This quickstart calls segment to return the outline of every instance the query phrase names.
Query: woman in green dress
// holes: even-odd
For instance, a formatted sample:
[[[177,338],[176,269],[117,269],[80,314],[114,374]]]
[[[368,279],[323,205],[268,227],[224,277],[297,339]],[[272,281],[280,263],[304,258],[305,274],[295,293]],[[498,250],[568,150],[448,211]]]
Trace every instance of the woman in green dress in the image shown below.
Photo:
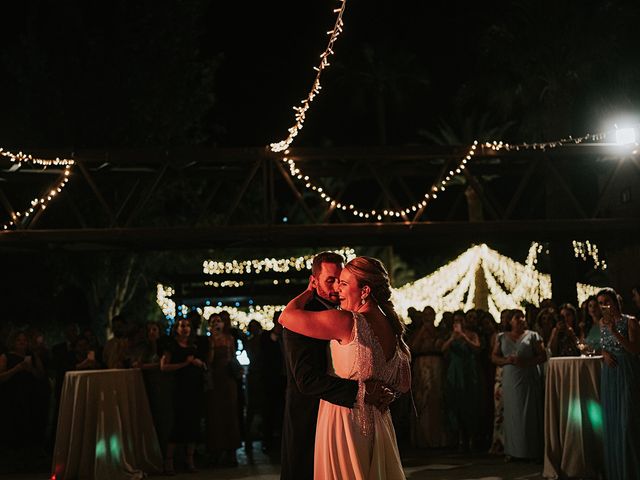
[[[504,430],[504,446],[505,460],[509,461],[512,457],[538,460],[542,458],[544,445],[543,428],[544,411],[543,406],[543,389],[540,365],[547,359],[541,336],[536,331],[528,330],[524,314],[521,310],[511,310],[511,330],[500,334],[495,344],[492,356],[493,362],[503,368]]]
[[[598,292],[597,297],[603,316],[600,327],[603,362],[601,373],[601,403],[603,415],[603,433],[605,476],[606,480],[640,479],[640,413],[638,409],[640,401],[640,327],[636,318],[621,313],[620,303],[616,292],[609,287]]]
[[[454,314],[452,335],[442,344],[442,350],[447,357],[448,361],[445,383],[445,397],[450,425],[452,432],[458,435],[459,448],[461,451],[474,449],[474,443],[477,439],[479,423],[481,388],[476,354],[481,348],[480,340],[476,332],[471,330],[463,312],[459,311]]]

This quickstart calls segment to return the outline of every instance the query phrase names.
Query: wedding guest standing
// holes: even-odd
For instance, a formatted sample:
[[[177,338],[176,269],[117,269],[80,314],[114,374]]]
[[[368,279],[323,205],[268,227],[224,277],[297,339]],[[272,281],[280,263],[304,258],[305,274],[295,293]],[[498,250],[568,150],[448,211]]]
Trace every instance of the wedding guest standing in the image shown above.
[[[186,444],[186,464],[188,472],[196,472],[194,461],[195,447],[200,438],[200,419],[199,402],[196,400],[203,388],[202,381],[202,371],[205,365],[203,359],[197,357],[197,349],[192,332],[190,321],[186,319],[179,319],[175,331],[175,340],[164,353],[160,361],[160,369],[165,372],[174,372],[174,382],[173,403],[174,411],[173,424],[166,453],[164,469],[166,474],[171,475],[175,474],[173,459],[176,446],[180,444]]]
[[[264,362],[262,348],[262,334],[264,333],[260,324],[257,320],[251,320],[248,325],[247,332],[243,341],[244,347],[250,362],[246,378],[247,402],[245,428],[245,448],[248,453],[252,450],[254,427],[253,429],[254,420],[261,411],[264,402],[263,389],[262,391],[264,371],[263,372]]]
[[[417,415],[412,416],[411,433],[412,445],[418,447],[442,447],[447,445],[447,438],[444,420],[444,402],[443,395],[444,363],[441,348],[443,342],[438,337],[438,333],[434,324],[435,318],[435,312],[432,307],[426,306],[421,314],[417,312],[412,315],[421,317],[420,326],[409,339],[409,346],[412,358],[412,391]]]
[[[103,349],[103,362],[108,369],[113,369],[124,368],[125,360],[125,352],[128,346],[128,342],[129,324],[126,318],[122,315],[117,315],[112,318],[111,322],[113,334],[114,336],[107,341]]]
[[[515,309],[511,311],[511,331],[499,334],[494,348],[492,358],[495,364],[503,367],[504,431],[504,446],[505,460],[509,461],[512,457],[538,460],[542,458],[544,441],[543,436],[543,388],[540,370],[538,366],[547,359],[540,335],[532,330],[528,331],[523,311]]]
[[[46,409],[47,401],[39,385],[45,374],[40,358],[28,349],[28,338],[26,333],[20,331],[10,334],[7,344],[7,352],[0,355],[0,424],[2,431],[0,442],[9,441],[11,447],[25,448],[30,445],[41,446],[44,439],[44,429],[46,425],[47,413]]]
[[[269,331],[263,331],[261,335],[263,367],[262,383],[263,405],[262,413],[263,421],[263,440],[262,449],[264,453],[271,454],[278,451],[280,434],[282,427],[287,379],[282,346],[282,325],[277,321],[280,311],[274,315],[274,327]]]
[[[481,389],[476,354],[481,347],[478,335],[473,331],[469,329],[469,322],[462,311],[454,312],[453,327],[451,335],[440,348],[448,357],[449,362],[446,373],[445,392],[445,400],[448,408],[451,431],[458,436],[459,447],[461,451],[475,449],[474,443],[478,432],[480,407],[477,400],[481,397]]]
[[[540,310],[537,315],[532,329],[540,334],[544,343],[544,345],[548,347],[550,338],[555,326],[556,326],[559,317],[553,308],[548,307]],[[550,357],[550,350],[548,353]]]
[[[134,361],[132,367],[142,369],[143,377],[149,404],[161,451],[166,452],[170,433],[173,423],[173,407],[172,403],[173,381],[172,375],[160,371],[160,359],[167,346],[167,337],[161,337],[161,325],[156,322],[148,322],[145,327],[146,337],[144,342],[139,350],[139,356]]]
[[[503,387],[502,381],[503,373],[503,368],[501,364],[496,365],[493,393],[494,408],[493,421],[493,430],[491,444],[489,451],[490,454],[500,455],[504,454],[504,430],[503,426],[504,418],[504,410]],[[511,317],[511,309],[506,309],[500,312],[500,323],[498,326],[498,331],[492,336],[490,345],[492,354],[498,340],[500,333],[510,331],[511,327],[509,321]]]
[[[213,314],[209,319],[211,335],[210,339],[213,358],[210,367],[213,385],[213,389],[207,393],[206,401],[207,435],[207,448],[211,455],[212,464],[222,466],[237,466],[236,450],[241,444],[241,436],[238,411],[238,382],[242,382],[243,370],[236,357],[236,342],[231,333],[230,316]]]
[[[586,330],[584,321],[581,317],[581,313],[570,303],[565,303],[560,306],[560,313],[561,317],[565,319],[566,324],[572,328],[577,338],[581,340],[586,336]]]
[[[479,354],[477,356],[478,364],[481,375],[482,398],[479,403],[482,407],[480,415],[481,423],[480,421],[479,437],[481,448],[484,450],[489,449],[492,445],[494,427],[495,411],[495,403],[494,399],[495,387],[496,367],[492,360],[493,343],[497,335],[497,323],[491,314],[482,310],[478,310],[479,322],[479,332],[481,347]]]
[[[601,323],[601,340],[604,362],[601,373],[601,402],[603,414],[605,476],[607,480],[640,479],[640,400],[640,328],[636,319],[627,315],[621,314],[621,306],[615,290],[607,288],[598,292],[597,297],[603,316]]]
[[[580,356],[580,352],[577,345],[579,332],[577,330],[575,308],[569,304],[564,304],[560,311],[561,315],[558,318],[556,324],[551,333],[549,341],[549,348],[553,357],[574,356]]]
[[[584,341],[592,351],[600,351],[600,322],[602,315],[596,296],[593,295],[588,297],[588,299],[584,301],[581,307],[585,324],[585,328],[587,333]]]

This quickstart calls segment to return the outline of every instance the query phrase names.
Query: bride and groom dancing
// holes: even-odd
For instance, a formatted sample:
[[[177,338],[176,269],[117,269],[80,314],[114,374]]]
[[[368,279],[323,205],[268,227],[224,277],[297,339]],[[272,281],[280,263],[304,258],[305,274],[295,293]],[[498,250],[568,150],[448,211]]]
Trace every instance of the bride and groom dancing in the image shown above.
[[[345,265],[341,255],[331,252],[322,252],[314,257],[309,287],[287,304],[278,321],[284,326],[283,338],[288,380],[283,428],[281,480],[342,480],[405,479],[388,406],[396,394],[408,391],[410,386],[409,350],[402,339],[403,326],[390,301],[390,286],[387,272],[379,260],[368,257],[357,257]]]

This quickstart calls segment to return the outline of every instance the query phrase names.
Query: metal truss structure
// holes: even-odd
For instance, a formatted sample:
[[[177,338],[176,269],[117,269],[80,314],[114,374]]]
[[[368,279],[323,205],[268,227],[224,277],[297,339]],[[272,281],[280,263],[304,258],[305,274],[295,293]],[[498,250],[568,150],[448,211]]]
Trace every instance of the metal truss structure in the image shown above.
[[[602,144],[563,145],[548,150],[498,151],[480,147],[470,163],[437,198],[423,208],[403,214],[400,218],[365,221],[328,203],[292,176],[281,158],[262,148],[226,149],[182,149],[167,151],[82,151],[72,154],[76,164],[70,183],[48,208],[21,220],[16,229],[0,231],[0,249],[115,249],[154,250],[229,247],[281,246],[438,244],[450,242],[452,238],[474,242],[508,238],[528,240],[551,240],[584,238],[631,237],[640,233],[640,206],[636,197],[640,180],[640,162],[637,156],[621,154]],[[467,152],[463,147],[421,147],[371,148],[293,149],[290,155],[301,169],[336,200],[376,210],[400,210],[421,200]],[[11,164],[0,172],[0,216],[6,219],[57,180],[63,171],[58,168]],[[34,151],[44,159],[62,155],[61,151]]]

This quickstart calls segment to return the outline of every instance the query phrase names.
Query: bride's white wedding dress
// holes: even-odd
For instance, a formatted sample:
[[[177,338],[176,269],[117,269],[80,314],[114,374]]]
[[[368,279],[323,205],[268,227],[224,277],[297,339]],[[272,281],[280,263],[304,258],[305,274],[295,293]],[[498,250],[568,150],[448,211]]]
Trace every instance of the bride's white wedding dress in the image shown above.
[[[377,409],[364,403],[365,381],[371,378],[377,379],[397,391],[407,391],[410,385],[410,368],[408,355],[397,345],[393,357],[387,362],[381,346],[366,319],[360,313],[354,313],[354,332],[350,343],[341,345],[338,341],[330,341],[331,364],[328,369],[330,373],[342,378],[358,380],[360,384],[357,403],[353,409],[343,407],[321,400],[319,409],[315,442],[314,479],[319,480],[344,480],[405,479],[401,463],[394,429],[389,411],[382,413]]]

